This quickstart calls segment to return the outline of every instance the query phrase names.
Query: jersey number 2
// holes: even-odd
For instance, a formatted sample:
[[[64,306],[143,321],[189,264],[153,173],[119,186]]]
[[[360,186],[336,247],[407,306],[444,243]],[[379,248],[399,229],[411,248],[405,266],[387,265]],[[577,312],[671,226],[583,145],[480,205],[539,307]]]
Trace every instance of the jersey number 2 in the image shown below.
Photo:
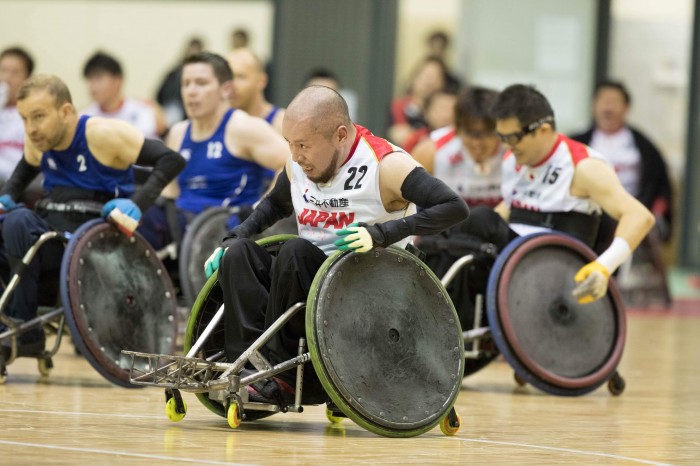
[[[346,181],[343,189],[348,190],[359,189],[362,187],[361,182],[366,174],[367,172],[367,166],[360,166],[359,168],[355,167],[351,167],[347,170],[350,175]],[[355,177],[359,172],[359,176],[353,187],[352,183]]]
[[[78,155],[76,159],[79,165],[79,172],[83,172],[87,171],[86,160],[85,156],[81,154],[79,155]]]

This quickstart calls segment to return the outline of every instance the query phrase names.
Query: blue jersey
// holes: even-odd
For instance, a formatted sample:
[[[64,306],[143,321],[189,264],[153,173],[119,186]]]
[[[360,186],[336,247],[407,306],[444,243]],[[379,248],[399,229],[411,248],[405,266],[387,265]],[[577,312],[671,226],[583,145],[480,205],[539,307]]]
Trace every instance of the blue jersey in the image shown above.
[[[227,150],[225,143],[225,129],[234,109],[228,109],[218,128],[210,138],[202,141],[193,141],[191,137],[191,123],[188,124],[180,150],[181,155],[187,160],[187,165],[180,174],[178,180],[180,191],[176,204],[180,209],[198,213],[209,207],[222,205],[226,200],[233,205],[251,205],[257,201],[263,193],[264,168],[253,162],[236,157]]]
[[[279,107],[273,105],[272,109],[269,113],[264,119],[269,125],[273,126],[273,121],[279,109]],[[265,169],[264,175],[265,179],[265,184],[268,185],[271,183],[275,175],[275,171],[270,169]]]
[[[273,107],[269,114],[264,118],[267,123],[271,125],[273,124],[274,117],[275,117],[279,109],[278,107],[273,105]]]
[[[88,145],[85,133],[86,124],[90,116],[81,116],[71,145],[64,151],[53,150],[43,153],[40,166],[44,179],[44,188],[50,193],[52,189],[57,187],[74,188],[96,192],[106,193],[109,197],[128,197],[134,193],[134,178],[132,166],[127,169],[117,169],[106,166],[99,162],[90,151]]]

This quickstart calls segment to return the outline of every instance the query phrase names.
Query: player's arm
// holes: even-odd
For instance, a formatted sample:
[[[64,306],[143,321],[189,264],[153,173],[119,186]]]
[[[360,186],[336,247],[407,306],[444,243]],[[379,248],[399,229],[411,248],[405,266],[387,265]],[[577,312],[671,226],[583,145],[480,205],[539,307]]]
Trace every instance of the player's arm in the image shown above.
[[[181,121],[172,126],[166,138],[165,143],[168,148],[174,151],[179,151],[182,144],[188,123],[187,121]],[[180,193],[179,185],[176,179],[172,179],[161,192],[160,196],[170,199],[177,199]]]
[[[249,115],[238,109],[230,120],[226,130],[226,146],[233,149],[232,153],[272,170],[277,171],[283,167],[289,155],[289,148],[282,136],[263,120]]]
[[[86,137],[90,151],[102,164],[118,169],[126,169],[133,163],[154,168],[141,188],[128,199],[112,199],[105,204],[101,215],[113,222],[127,235],[131,235],[138,226],[142,212],[150,207],[163,189],[185,167],[185,162],[181,155],[165,146],[161,141],[145,138],[138,130],[125,122],[111,119],[91,118],[86,127]]]
[[[0,210],[7,211],[17,207],[16,202],[20,197],[26,188],[36,177],[40,172],[40,165],[42,154],[39,150],[35,148],[27,136],[25,135],[24,153],[11,175],[0,190]]]
[[[436,142],[430,139],[425,139],[416,145],[416,146],[411,153],[413,157],[419,164],[423,166],[428,173],[432,175],[434,174],[434,160],[436,152]]]
[[[582,283],[574,290],[574,294],[581,303],[591,302],[601,297],[606,293],[609,276],[624,262],[630,257],[631,253],[640,243],[654,225],[654,215],[624,189],[613,169],[603,161],[588,157],[577,165],[571,188],[572,196],[587,197],[600,205],[603,211],[618,221],[613,242],[596,260],[584,266],[575,276],[575,281]]]
[[[366,252],[377,246],[386,247],[412,235],[425,235],[436,234],[468,218],[469,211],[467,205],[461,197],[441,181],[431,175],[414,160],[403,153],[394,153],[384,157],[380,164],[379,183],[383,205],[388,212],[405,208],[410,202],[420,207],[420,211],[406,217],[372,225],[361,223],[357,226],[353,226],[337,233],[342,238],[335,243],[341,249],[351,249],[361,252]]]

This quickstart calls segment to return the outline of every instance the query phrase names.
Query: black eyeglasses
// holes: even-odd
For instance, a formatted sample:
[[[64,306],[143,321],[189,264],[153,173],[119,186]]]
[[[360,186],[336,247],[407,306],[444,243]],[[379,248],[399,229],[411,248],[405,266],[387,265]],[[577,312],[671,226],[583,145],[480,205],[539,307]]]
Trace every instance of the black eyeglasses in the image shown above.
[[[520,131],[512,133],[506,134],[497,133],[500,140],[506,144],[513,146],[517,145],[525,136],[532,133],[541,126],[546,123],[552,123],[554,120],[553,116],[547,116],[529,124]]]

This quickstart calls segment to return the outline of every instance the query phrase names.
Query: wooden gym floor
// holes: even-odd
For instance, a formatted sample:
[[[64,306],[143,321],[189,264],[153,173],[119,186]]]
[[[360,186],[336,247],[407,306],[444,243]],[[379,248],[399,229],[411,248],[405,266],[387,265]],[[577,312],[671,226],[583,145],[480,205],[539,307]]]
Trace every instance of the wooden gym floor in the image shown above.
[[[604,387],[579,398],[552,397],[531,387],[517,388],[508,365],[499,360],[464,381],[456,406],[463,420],[461,431],[454,437],[444,437],[438,428],[413,439],[392,439],[375,436],[346,419],[337,428],[327,423],[323,407],[310,407],[302,414],[281,414],[231,430],[224,419],[211,414],[189,393],[184,394],[189,410],[184,421],[172,424],[165,416],[163,390],[153,388],[125,389],[110,385],[80,357],[73,355],[73,347],[67,340],[54,360],[55,368],[47,380],[40,380],[34,359],[20,359],[10,366],[7,383],[0,386],[0,465],[91,464],[384,464],[700,464],[700,302],[683,302],[677,311],[630,311],[628,339],[620,370],[628,385],[622,397],[612,397]]]

